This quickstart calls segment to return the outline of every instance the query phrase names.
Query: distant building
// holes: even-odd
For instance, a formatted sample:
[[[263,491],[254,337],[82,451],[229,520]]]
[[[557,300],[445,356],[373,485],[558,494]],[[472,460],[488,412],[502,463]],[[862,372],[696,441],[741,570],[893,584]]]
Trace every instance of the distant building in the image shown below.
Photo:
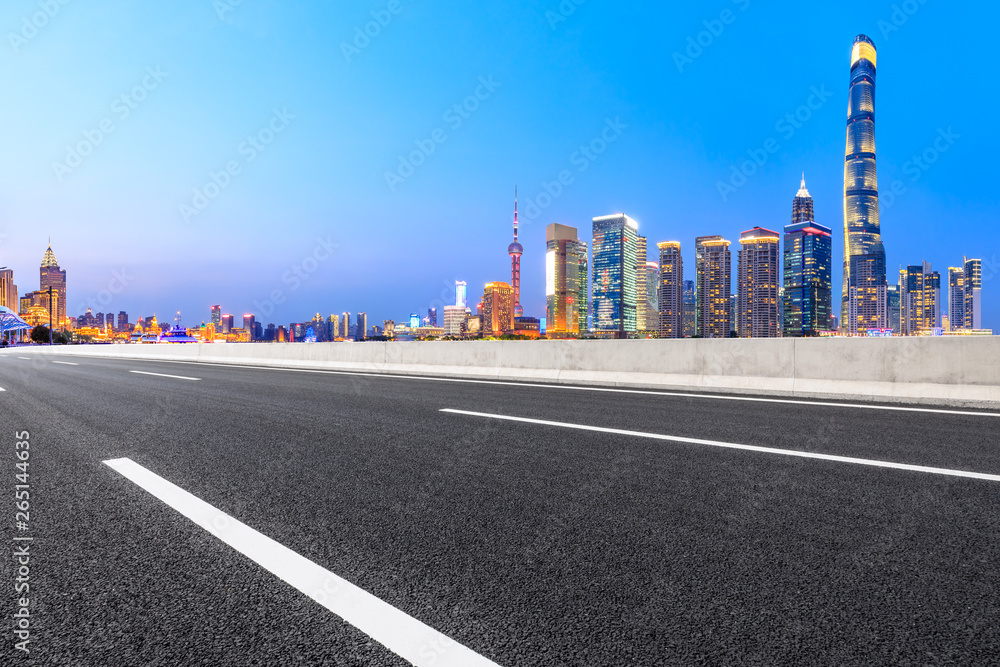
[[[780,240],[778,232],[758,227],[741,234],[741,245],[738,255],[738,275],[739,317],[737,331],[741,338],[775,338],[780,336],[779,301],[779,246]]]
[[[357,315],[356,326],[356,340],[362,340],[368,337],[367,313],[363,312],[359,312]]]
[[[221,332],[224,334],[230,334],[235,327],[234,322],[234,316],[230,314],[224,314],[221,319]]]
[[[340,317],[332,313],[328,318],[327,322],[328,334],[328,338],[332,341],[341,337],[340,332]]]
[[[578,239],[578,230],[573,227],[557,224],[549,224],[546,229],[546,333],[556,336],[565,335],[578,335],[587,331],[588,294],[588,267],[587,244]]]
[[[66,328],[67,315],[66,310],[67,286],[66,271],[61,270],[50,245],[44,254],[40,269],[40,292],[48,292],[49,287],[57,297],[53,316],[53,328],[62,329]]]
[[[455,305],[462,307],[464,309],[468,308],[467,293],[467,283],[464,281],[455,281],[456,289],[456,300]]]
[[[17,287],[14,283],[13,270],[4,267],[0,267],[0,306],[7,308],[15,312],[19,312],[20,307],[19,300],[19,293]]]
[[[940,274],[931,270],[931,264],[925,261],[920,265],[909,266],[901,272],[901,284],[902,328],[905,335],[916,335],[930,332],[942,326],[940,308]]]
[[[982,330],[982,306],[981,302],[982,284],[982,259],[965,259],[963,264],[965,269],[964,284],[965,305],[964,322],[964,330]]]
[[[952,331],[958,331],[965,328],[965,266],[961,267],[950,267],[948,271],[949,279],[949,285],[948,296],[949,300],[948,317],[949,325],[948,329]]]
[[[461,330],[462,324],[467,316],[467,311],[465,307],[457,305],[444,306],[443,321],[443,328],[445,335],[454,336],[461,335]]]
[[[593,331],[612,333],[621,338],[637,331],[637,291],[638,223],[626,215],[619,214],[593,218],[593,272],[592,279]]]
[[[385,320],[383,323],[383,335],[391,339],[395,337],[395,320]]]
[[[852,254],[849,259],[848,311],[846,321],[848,335],[866,335],[869,330],[889,329],[888,308],[888,286],[886,280],[886,265],[885,252],[882,243],[878,242],[871,246],[865,254]]]
[[[659,272],[659,263],[652,261],[646,261],[647,289],[647,316],[652,318],[653,322],[650,325],[650,329],[656,330],[659,325],[659,305],[660,295]]]
[[[693,338],[696,334],[696,300],[695,281],[685,280],[683,284],[683,325],[684,337],[689,338]]]
[[[128,332],[130,329],[129,317],[126,311],[119,311],[117,318],[117,330],[120,332]]]
[[[211,321],[217,331],[221,329],[221,324],[222,312],[221,305],[215,305],[211,307]]]
[[[681,251],[681,244],[677,242],[662,242],[658,244],[659,254],[659,276],[658,280],[659,290],[659,334],[661,338],[684,338],[684,297],[683,262]]]
[[[636,290],[636,331],[646,331],[657,326],[655,322],[647,322],[648,310],[648,292],[649,288],[646,269],[648,258],[647,238],[637,234],[636,241],[637,246],[635,270]]]
[[[351,314],[350,312],[344,312],[341,314],[340,331],[339,337],[345,339],[351,338],[351,326],[350,322]]]
[[[427,317],[428,325],[436,328],[438,325],[438,313],[437,308],[429,308]]]
[[[255,334],[257,328],[256,317],[252,314],[243,314],[242,329],[247,332],[252,340],[256,338]]]
[[[804,174],[801,185],[794,199],[791,223],[784,228],[782,316],[782,332],[785,337],[799,337],[820,331],[826,331],[832,328],[833,303],[832,268],[832,230],[814,221],[813,200],[806,187]]]
[[[421,324],[419,316],[415,313],[412,313],[409,317],[409,328],[414,329],[420,328]]]
[[[731,295],[731,263],[730,242],[719,236],[707,236],[696,238],[696,335],[706,338],[728,338],[732,330]]]
[[[887,292],[888,327],[898,334],[901,332],[901,294],[899,285],[887,285]]]
[[[523,309],[520,300],[521,274],[521,258],[523,254],[523,247],[518,240],[518,231],[517,192],[515,187],[515,197],[513,231],[513,241],[508,248],[508,253],[511,259],[511,283],[514,305],[512,310],[514,317],[519,317],[523,315]]]
[[[513,333],[515,327],[514,318],[514,295],[512,287],[507,282],[490,282],[485,287],[483,297],[483,308],[482,331],[484,336],[499,336],[504,334]]]

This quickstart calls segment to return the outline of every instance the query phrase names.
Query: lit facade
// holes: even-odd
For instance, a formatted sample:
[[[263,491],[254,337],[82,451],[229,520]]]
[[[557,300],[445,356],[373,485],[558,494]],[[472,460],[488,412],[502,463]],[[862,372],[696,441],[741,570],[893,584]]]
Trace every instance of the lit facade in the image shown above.
[[[940,274],[933,271],[929,262],[924,262],[920,265],[909,266],[901,272],[901,280],[900,287],[902,312],[901,317],[902,333],[909,336],[929,333],[942,326],[940,307]]]
[[[612,332],[620,338],[637,331],[637,302],[636,269],[638,254],[638,222],[623,214],[593,218],[593,273],[592,278],[593,328],[594,332]]]
[[[963,264],[965,271],[964,281],[965,295],[964,329],[971,330],[982,330],[982,306],[981,302],[982,284],[982,259],[966,259]]]
[[[586,243],[578,239],[578,230],[573,227],[551,223],[546,229],[546,333],[576,335],[587,331],[588,295],[588,248]]]
[[[221,329],[221,324],[222,312],[221,305],[215,305],[211,307],[211,321],[217,331]]]
[[[50,245],[44,254],[40,269],[40,291],[47,292],[49,288],[58,296],[53,314],[53,329],[65,329],[67,317],[66,312],[67,286],[66,271],[61,270]]]
[[[850,261],[850,283],[848,291],[848,312],[842,327],[846,325],[848,335],[866,335],[869,330],[889,328],[888,309],[888,286],[886,280],[886,263],[884,250],[880,242],[869,253],[861,255],[852,255]]]
[[[468,307],[467,294],[467,283],[464,281],[456,281],[455,285],[456,287],[456,301],[455,305],[465,309]]]
[[[19,300],[17,287],[14,283],[13,270],[4,267],[0,267],[0,306],[7,308],[14,312],[19,312]]]
[[[784,228],[782,317],[783,321],[783,335],[787,337],[799,337],[832,329],[832,230],[814,221],[813,200],[806,188],[804,177],[800,189],[794,199],[791,224]]]
[[[901,304],[901,296],[900,285],[887,285],[888,327],[898,334],[901,332],[902,321],[901,316],[902,305]]]
[[[515,198],[513,232],[513,241],[508,248],[508,253],[511,259],[511,284],[513,292],[514,306],[513,313],[515,318],[523,316],[523,309],[520,300],[521,272],[521,258],[523,254],[523,247],[518,241],[518,226],[517,199],[517,193],[515,188]]]
[[[234,320],[234,316],[230,314],[223,314],[221,318],[221,334],[228,334],[232,332],[235,327]]]
[[[483,296],[482,332],[484,336],[499,336],[514,332],[514,294],[513,289],[507,282],[492,282],[486,284]]]
[[[683,323],[684,337],[691,338],[696,335],[696,298],[695,281],[689,280],[685,280],[683,294]]]
[[[645,331],[656,328],[656,323],[652,321],[648,314],[648,293],[652,286],[647,279],[646,265],[648,260],[648,246],[646,237],[638,235],[637,240],[636,263],[636,331]]]
[[[367,314],[364,312],[359,312],[356,316],[356,325],[355,338],[360,341],[367,337],[368,328],[367,321]]]
[[[443,328],[445,335],[456,336],[462,334],[462,325],[468,315],[466,307],[459,305],[444,306],[443,319]]]
[[[739,300],[737,330],[739,336],[745,338],[774,338],[780,336],[779,299],[779,233],[756,226],[754,229],[742,233],[740,241],[741,246],[738,255],[738,296]]]
[[[948,289],[949,301],[948,315],[949,323],[949,329],[953,331],[961,330],[965,328],[965,268],[964,267],[949,267],[949,291]]]
[[[660,338],[684,338],[684,295],[683,262],[680,242],[663,242],[658,244],[659,256],[659,304],[658,325]]]
[[[880,276],[867,273],[885,266],[885,255],[881,240],[876,166],[875,115],[876,50],[873,41],[861,34],[855,40],[852,52],[846,151],[844,205],[845,237],[842,314],[847,313],[846,328],[853,332],[863,333],[888,309],[885,302],[868,301],[887,293],[887,281],[884,273]],[[852,277],[854,256],[866,257],[857,263],[867,272],[864,279],[856,281]],[[855,304],[849,304],[851,289],[861,301]],[[861,321],[849,319],[856,316],[865,319]]]
[[[728,338],[732,329],[731,298],[731,259],[730,242],[719,236],[707,236],[696,238],[696,335],[705,338]]]

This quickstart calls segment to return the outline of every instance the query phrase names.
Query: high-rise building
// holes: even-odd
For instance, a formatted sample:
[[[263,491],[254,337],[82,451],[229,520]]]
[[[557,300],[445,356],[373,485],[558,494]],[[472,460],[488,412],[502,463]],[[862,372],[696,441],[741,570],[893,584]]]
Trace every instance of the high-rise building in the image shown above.
[[[0,306],[5,307],[15,312],[19,312],[19,302],[17,286],[13,283],[13,270],[4,267],[0,267]]]
[[[256,332],[256,317],[252,314],[243,314],[243,320],[242,327],[245,331],[249,332],[252,340],[256,338],[255,334]],[[321,323],[323,319],[317,313],[317,318]]]
[[[351,312],[343,312],[341,315],[341,323],[340,321],[341,328],[340,333],[340,337],[344,339],[349,339],[351,336],[351,326],[350,322]]]
[[[647,281],[646,265],[648,258],[647,238],[638,234],[637,239],[636,264],[635,268],[636,276],[636,331],[645,331],[656,328],[657,323],[651,321],[647,322],[648,298],[649,285]]]
[[[964,328],[971,330],[982,330],[982,307],[981,303],[982,283],[982,260],[965,258],[963,263],[965,271],[964,281],[965,299]]]
[[[578,239],[578,230],[573,227],[553,223],[546,227],[546,333],[557,335],[563,334],[576,335],[586,332],[588,305],[588,249],[586,243]]]
[[[658,330],[661,338],[684,338],[684,297],[683,260],[681,252],[681,243],[673,241],[658,243],[659,257],[659,275],[657,280],[659,297],[658,322]]]
[[[117,318],[117,330],[120,332],[127,332],[130,328],[129,317],[126,311],[119,311]]]
[[[647,283],[647,312],[653,321],[649,328],[654,329],[658,329],[659,323],[659,312],[660,308],[659,304],[660,296],[659,269],[659,262],[647,261],[646,265]]]
[[[738,293],[739,297],[737,332],[742,338],[777,338],[780,334],[779,301],[779,248],[780,238],[778,232],[756,227],[741,234],[741,245],[738,255]]]
[[[359,341],[364,340],[368,336],[367,313],[363,312],[358,312],[356,318],[356,325],[355,338]],[[436,321],[436,309],[435,311],[435,323]],[[437,326],[435,324],[431,326]]]
[[[395,337],[395,320],[384,320],[383,325],[383,335],[390,339]]]
[[[221,318],[221,332],[224,334],[230,334],[235,327],[234,324],[234,316],[231,314],[223,314]]]
[[[877,243],[868,254],[852,255],[850,259],[850,282],[848,290],[848,312],[845,321],[848,335],[864,335],[873,330],[889,328],[888,309],[888,286],[886,280],[886,266],[885,253],[881,243]]]
[[[901,319],[902,331],[905,335],[914,335],[930,332],[942,326],[940,310],[940,274],[931,270],[931,264],[925,261],[920,265],[909,266],[901,272],[901,282],[900,286],[902,313]]]
[[[429,308],[427,318],[428,322],[428,326],[433,327],[438,327],[438,315],[437,308]]]
[[[411,313],[409,317],[409,326],[412,330],[420,327],[420,320],[419,316],[415,313]]]
[[[887,281],[884,273],[880,276],[871,271],[885,270],[885,255],[880,232],[878,190],[876,170],[875,115],[876,49],[871,39],[861,34],[854,41],[852,53],[846,152],[844,209],[845,213],[845,244],[842,304],[842,318],[848,316],[843,327],[853,333],[865,333],[878,320],[880,328],[886,328],[887,321],[879,320],[880,315],[888,312],[885,300],[876,302],[872,300],[887,297]],[[852,278],[854,257],[863,257],[857,261],[866,274],[862,281]],[[860,302],[852,305],[849,301],[852,288]]]
[[[450,305],[444,307],[443,322],[444,334],[452,336],[456,336],[461,334],[461,330],[462,324],[468,315],[465,307],[460,305]]]
[[[887,286],[888,327],[894,332],[898,334],[901,332],[901,297],[900,286],[897,284]]]
[[[965,328],[965,268],[964,267],[949,267],[949,310],[949,328],[953,331],[958,331]]]
[[[638,222],[623,214],[593,218],[593,273],[592,277],[593,329],[598,332],[612,332],[621,339],[637,331],[637,290]]]
[[[719,236],[707,236],[696,238],[696,335],[705,338],[728,338],[732,329],[731,294],[731,259],[730,242]]]
[[[803,174],[801,186],[794,199],[791,223],[784,230],[783,270],[783,335],[787,337],[802,337],[820,331],[826,331],[832,329],[832,230],[814,221],[813,200],[806,187]]]
[[[455,305],[463,308],[464,309],[468,307],[467,298],[467,283],[464,281],[456,281],[456,300]]]
[[[327,322],[328,330],[328,337],[331,341],[341,337],[340,334],[340,317],[332,313],[328,318]]]
[[[513,289],[507,282],[492,282],[486,284],[483,296],[483,310],[482,331],[484,336],[498,336],[514,332],[514,294]]]
[[[513,232],[513,241],[508,248],[508,253],[511,259],[511,285],[513,290],[514,306],[513,311],[514,317],[519,317],[523,316],[523,310],[520,300],[521,274],[520,268],[523,251],[523,247],[518,241],[517,191],[515,187],[515,198]]]
[[[66,327],[66,309],[67,287],[66,271],[60,269],[50,244],[43,256],[40,268],[40,291],[45,292],[50,288],[58,297],[54,312],[53,323],[54,328],[62,329]]]
[[[211,322],[215,327],[217,331],[221,329],[221,324],[222,312],[221,305],[213,305],[211,308]]]
[[[683,333],[685,338],[693,338],[696,334],[696,300],[695,281],[685,280],[683,284]]]

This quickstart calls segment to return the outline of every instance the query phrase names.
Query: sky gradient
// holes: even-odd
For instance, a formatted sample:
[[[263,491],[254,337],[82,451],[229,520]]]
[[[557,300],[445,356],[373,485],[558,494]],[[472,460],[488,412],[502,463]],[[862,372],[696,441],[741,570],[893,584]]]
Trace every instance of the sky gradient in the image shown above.
[[[984,259],[983,325],[1000,330],[1000,235],[994,157],[1000,155],[992,93],[996,60],[990,31],[1000,17],[995,3],[965,3],[961,12],[942,2],[805,3],[728,0],[677,8],[671,3],[613,3],[602,0],[298,2],[185,0],[175,3],[51,1],[51,17],[39,18],[47,1],[8,0],[0,11],[0,80],[3,84],[0,210],[0,266],[12,267],[21,294],[38,288],[38,267],[48,240],[68,276],[69,314],[80,315],[86,308],[170,319],[178,309],[189,327],[208,319],[211,304],[280,324],[343,311],[367,311],[371,325],[452,302],[454,280],[468,280],[471,301],[490,280],[508,280],[514,185],[522,196],[522,301],[526,315],[544,317],[544,227],[553,222],[574,226],[589,243],[592,217],[623,211],[636,219],[654,254],[656,241],[681,240],[687,279],[694,279],[694,237],[719,233],[736,243],[741,232],[757,225],[781,231],[804,171],[819,222],[834,229],[834,288],[839,295],[843,246],[843,170],[851,44],[858,33],[870,35],[879,49],[876,120],[882,235],[893,284],[900,266],[928,260],[943,276],[966,255]],[[740,187],[722,194],[718,185],[767,145],[778,146]],[[566,170],[572,180],[544,207],[546,189]],[[375,19],[382,19],[373,38],[357,36]],[[603,135],[603,153],[581,151]],[[926,152],[936,160],[921,167],[913,158]],[[416,167],[400,166],[420,149]]]

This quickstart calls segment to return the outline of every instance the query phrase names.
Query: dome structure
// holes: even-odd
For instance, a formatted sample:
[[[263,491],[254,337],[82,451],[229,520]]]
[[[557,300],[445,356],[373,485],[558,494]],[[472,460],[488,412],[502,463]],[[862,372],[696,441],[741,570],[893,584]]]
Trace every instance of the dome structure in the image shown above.
[[[514,242],[509,245],[508,250],[508,255],[523,255],[523,247],[519,242]]]

